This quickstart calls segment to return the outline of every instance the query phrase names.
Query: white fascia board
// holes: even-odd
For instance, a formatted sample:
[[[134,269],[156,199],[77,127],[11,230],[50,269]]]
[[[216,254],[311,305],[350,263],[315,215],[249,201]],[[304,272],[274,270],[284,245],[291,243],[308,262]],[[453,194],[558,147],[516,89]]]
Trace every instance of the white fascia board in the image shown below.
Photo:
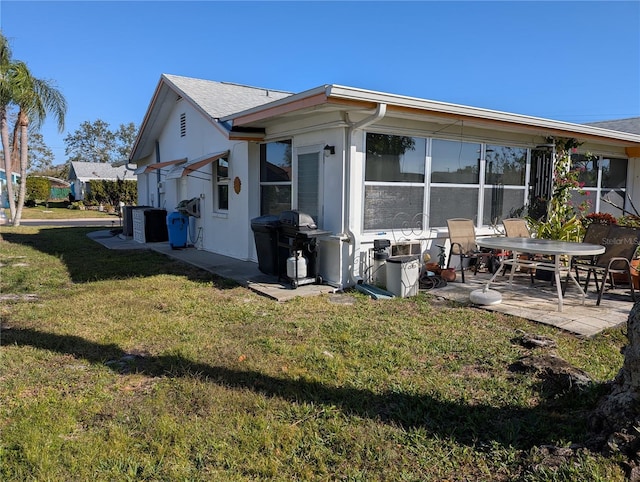
[[[326,94],[331,86],[325,85],[296,94],[264,104],[259,106],[226,116],[220,119],[221,122],[231,121],[235,118],[248,115],[281,106],[296,102],[303,99],[324,93]]]
[[[535,127],[543,129],[570,131],[579,134],[589,135],[639,143],[640,135],[579,124],[493,110],[429,100],[417,98],[377,92],[336,85],[330,85],[328,91],[328,97],[334,97],[352,100],[380,103],[396,106],[448,114],[456,116],[472,117],[481,120],[489,120]]]
[[[237,118],[273,109],[277,107],[295,103],[309,97],[324,93],[327,99],[341,99],[366,103],[385,104],[391,107],[396,107],[460,117],[472,118],[482,121],[496,122],[552,131],[561,131],[570,134],[592,136],[625,142],[640,143],[640,135],[585,125],[487,109],[380,92],[338,85],[324,85],[273,102],[227,116],[221,121],[232,121]]]

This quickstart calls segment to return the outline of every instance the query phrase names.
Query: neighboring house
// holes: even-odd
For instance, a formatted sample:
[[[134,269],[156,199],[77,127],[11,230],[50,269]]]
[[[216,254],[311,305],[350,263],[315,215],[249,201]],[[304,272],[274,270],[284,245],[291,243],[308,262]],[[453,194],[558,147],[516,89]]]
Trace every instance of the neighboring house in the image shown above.
[[[584,125],[588,125],[605,129],[613,130],[631,133],[640,135],[640,117],[632,117],[634,118],[629,118],[605,121],[587,123]]]
[[[70,184],[70,192],[75,200],[84,200],[89,193],[89,181],[96,180],[106,180],[110,181],[123,180],[136,180],[135,173],[130,170],[125,166],[115,167],[109,163],[81,162],[75,161],[71,163],[68,177]]]
[[[612,130],[336,85],[324,85],[298,94],[163,74],[152,97],[129,160],[137,165],[139,204],[172,210],[183,200],[200,199],[199,217],[190,217],[191,242],[198,248],[244,260],[258,260],[250,219],[295,208],[314,217],[319,228],[331,232],[319,245],[318,273],[329,283],[339,288],[351,286],[371,273],[373,241],[386,238],[392,242],[392,253],[430,253],[434,259],[447,238],[446,219],[457,217],[474,219],[479,234],[495,233],[492,225],[524,208],[531,196],[548,194],[553,148],[547,138],[574,138],[582,143],[575,156],[590,153],[599,156],[599,162],[584,163],[593,184],[586,185],[594,200],[593,211],[615,209],[600,198],[611,193],[618,203],[640,205],[640,187],[633,183],[640,175],[640,135]]]
[[[58,200],[67,199],[70,191],[71,184],[67,181],[57,178],[49,176],[32,176],[35,177],[40,177],[44,178],[48,180],[50,184],[50,190],[49,199],[54,200]]]
[[[6,187],[7,183],[7,179],[6,172],[4,168],[0,168],[0,208],[9,208],[9,200]],[[20,181],[20,177],[19,173],[13,172],[11,175],[11,179],[15,187]],[[16,192],[14,190],[14,195]]]

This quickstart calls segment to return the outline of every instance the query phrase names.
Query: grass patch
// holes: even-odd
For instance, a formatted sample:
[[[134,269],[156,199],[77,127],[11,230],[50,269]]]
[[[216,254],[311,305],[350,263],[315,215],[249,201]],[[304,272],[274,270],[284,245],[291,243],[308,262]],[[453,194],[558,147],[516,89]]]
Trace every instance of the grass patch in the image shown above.
[[[558,355],[587,371],[600,383],[613,378],[621,365],[624,333],[617,328],[587,341],[526,320],[434,301],[427,295],[379,302],[353,292],[354,304],[333,304],[327,295],[276,303],[230,282],[149,251],[110,251],[87,238],[87,228],[16,228],[2,227],[0,288],[6,299],[0,307],[3,326],[0,407],[0,475],[3,480],[571,480],[624,480],[616,460],[584,451],[557,467],[544,466],[538,446],[582,444],[587,436],[587,415],[603,388],[598,382],[587,392],[549,392],[536,377],[511,372],[508,367],[527,351],[513,341],[519,330],[553,337],[558,343]]]
[[[66,202],[50,202],[48,206],[43,204],[39,204],[33,207],[23,207],[21,219],[27,220],[34,219],[75,219],[98,218],[113,218],[115,221],[119,219],[116,214],[110,214],[106,212],[101,212],[97,210],[89,209],[82,210],[76,209],[69,209]],[[9,219],[10,215],[9,210],[5,209],[5,214]]]

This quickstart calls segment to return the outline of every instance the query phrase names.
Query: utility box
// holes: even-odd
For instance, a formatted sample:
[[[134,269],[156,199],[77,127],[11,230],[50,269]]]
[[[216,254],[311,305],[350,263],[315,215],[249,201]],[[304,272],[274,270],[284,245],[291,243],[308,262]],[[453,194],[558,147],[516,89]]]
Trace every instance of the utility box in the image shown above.
[[[387,258],[386,263],[386,290],[401,298],[417,295],[419,290],[419,281],[420,267],[419,256],[411,255],[400,255]]]
[[[123,236],[129,237],[133,237],[133,214],[134,210],[143,209],[148,209],[152,206],[142,206],[128,205],[122,207],[123,227]]]

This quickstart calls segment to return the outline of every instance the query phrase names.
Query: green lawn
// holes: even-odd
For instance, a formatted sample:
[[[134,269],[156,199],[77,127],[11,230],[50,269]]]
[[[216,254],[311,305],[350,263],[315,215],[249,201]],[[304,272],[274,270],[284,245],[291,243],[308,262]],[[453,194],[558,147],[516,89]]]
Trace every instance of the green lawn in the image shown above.
[[[583,450],[554,468],[544,463],[540,446],[582,444],[587,436],[588,412],[623,362],[620,350],[626,340],[622,329],[610,330],[589,341],[521,319],[441,302],[424,293],[414,298],[375,301],[357,292],[277,303],[236,285],[149,251],[112,252],[86,238],[87,228],[2,228],[0,232],[2,347],[0,406],[0,477],[4,480],[102,481],[139,480],[195,481],[296,480],[410,481],[439,480],[624,480],[617,460]],[[587,391],[557,390],[531,374],[512,372],[509,367],[528,351],[515,341],[521,331],[553,337],[558,343],[557,354],[590,374],[597,382]]]
[[[118,219],[117,214],[111,214],[93,209],[87,209],[83,210],[75,209],[69,209],[66,202],[50,202],[48,206],[43,204],[39,204],[34,207],[24,207],[22,213],[22,219],[64,219],[93,218],[110,217],[114,219]],[[9,209],[4,209],[7,219],[10,217]]]

